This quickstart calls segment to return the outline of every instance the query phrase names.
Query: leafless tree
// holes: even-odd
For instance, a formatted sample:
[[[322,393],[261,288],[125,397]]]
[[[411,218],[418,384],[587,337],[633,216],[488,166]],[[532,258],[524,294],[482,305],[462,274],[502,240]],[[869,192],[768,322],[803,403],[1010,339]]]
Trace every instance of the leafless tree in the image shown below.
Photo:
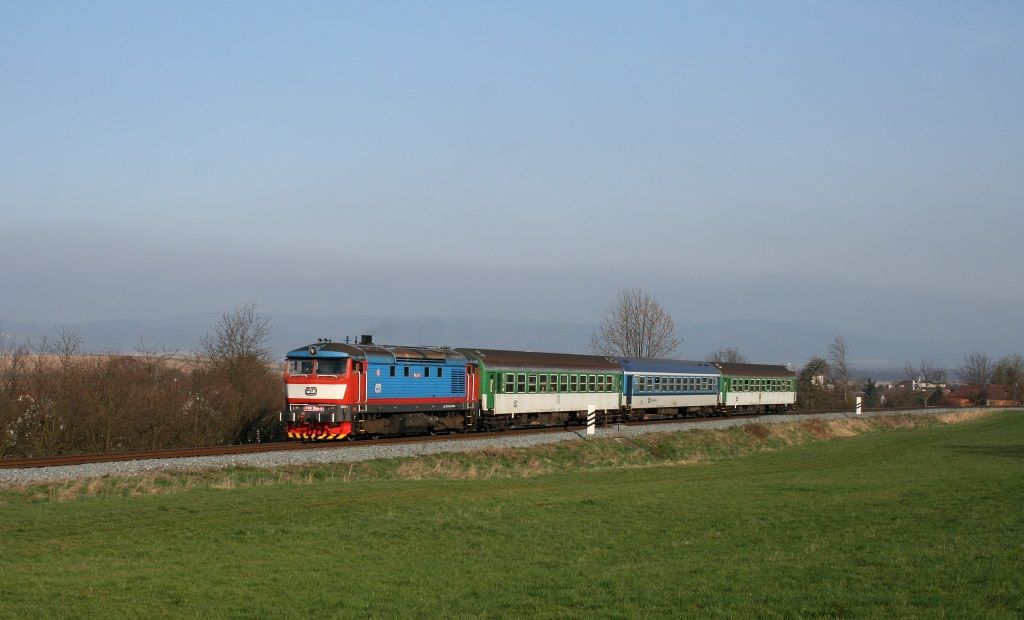
[[[267,344],[270,332],[270,318],[259,315],[256,304],[250,303],[235,307],[231,313],[224,313],[211,332],[201,337],[199,343],[203,354],[211,361],[217,363],[233,363],[243,360],[252,360],[267,364],[274,358]]]
[[[639,288],[621,289],[615,300],[606,313],[604,321],[591,338],[590,349],[595,352],[604,355],[644,358],[666,358],[674,354],[681,344],[676,335],[673,320],[652,295]]]
[[[212,332],[199,340],[203,352],[212,363],[208,372],[195,374],[199,387],[194,411],[213,412],[229,425],[226,441],[237,443],[259,441],[275,434],[274,426],[278,412],[283,405],[283,393],[278,380],[270,380],[277,376],[268,366],[273,360],[273,355],[267,344],[270,331],[270,318],[259,316],[254,303],[234,308],[233,313],[225,313]]]
[[[841,336],[837,336],[828,348],[828,355],[829,367],[833,381],[842,400],[844,406],[849,406],[849,375],[848,358],[849,346],[846,340]]]
[[[1024,390],[1024,357],[1018,354],[1005,356],[997,363],[995,369],[993,382],[1005,386],[1013,400],[1021,401]]]
[[[945,383],[947,379],[947,373],[945,369],[938,366],[929,360],[921,360],[917,366],[908,361],[903,370],[904,378],[912,383],[916,383],[922,386],[921,397],[923,406],[928,406],[930,400],[941,394],[940,384]]]
[[[958,374],[962,382],[971,388],[973,393],[972,398],[976,403],[982,403],[987,399],[988,387],[994,376],[996,366],[992,359],[985,353],[975,351],[965,355],[963,364],[958,370]]]
[[[830,396],[824,383],[829,371],[827,361],[820,357],[812,357],[798,374],[798,386],[797,393],[798,403],[801,408],[814,410],[827,406]]]
[[[995,369],[995,365],[990,357],[984,353],[975,351],[966,355],[963,363],[958,370],[958,375],[965,384],[974,385],[981,385],[990,383],[994,375]]]
[[[725,347],[711,353],[706,357],[706,361],[717,363],[747,363],[748,359],[735,347]]]

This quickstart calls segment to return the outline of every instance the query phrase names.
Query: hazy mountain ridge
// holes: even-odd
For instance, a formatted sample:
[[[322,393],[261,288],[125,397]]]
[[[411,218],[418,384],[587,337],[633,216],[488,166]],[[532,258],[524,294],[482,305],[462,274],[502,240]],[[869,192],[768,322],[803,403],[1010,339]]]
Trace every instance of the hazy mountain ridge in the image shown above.
[[[331,317],[280,314],[271,316],[270,347],[278,356],[323,337],[340,342],[369,333],[377,343],[515,349],[585,353],[595,325],[564,321],[532,321],[446,317],[377,317],[362,315]],[[813,356],[824,356],[829,343],[839,334],[849,341],[851,366],[881,376],[895,376],[906,361],[928,359],[950,368],[959,365],[964,352],[977,347],[922,340],[885,338],[815,323],[748,320],[711,322],[677,322],[682,341],[680,358],[703,359],[708,353],[723,347],[736,347],[752,361],[800,366]],[[185,352],[197,349],[199,338],[213,328],[222,315],[212,313],[175,315],[155,320],[114,319],[76,325],[85,352],[131,352],[143,345],[151,349]],[[5,343],[39,343],[43,337],[54,339],[60,327],[12,321],[0,321]]]

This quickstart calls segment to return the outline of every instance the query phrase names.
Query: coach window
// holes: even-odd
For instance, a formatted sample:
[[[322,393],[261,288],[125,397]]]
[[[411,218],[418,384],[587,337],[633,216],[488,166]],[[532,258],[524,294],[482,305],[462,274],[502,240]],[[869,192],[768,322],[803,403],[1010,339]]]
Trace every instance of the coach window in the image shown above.
[[[569,391],[569,380],[568,375],[562,373],[559,378],[560,391],[565,392]]]
[[[438,368],[437,371],[437,377],[441,378],[442,376],[443,378],[443,368]]]
[[[548,392],[548,376],[545,374],[541,374],[539,377],[539,391],[543,393]]]
[[[535,393],[538,391],[537,386],[537,374],[529,374],[528,377],[528,391],[531,393]]]
[[[557,374],[549,374],[549,392],[555,392],[559,391],[559,387],[558,376]]]
[[[504,376],[504,389],[505,393],[512,393],[515,391],[515,387],[514,374],[510,373],[506,373]]]
[[[517,374],[516,381],[516,392],[522,393],[525,392],[526,386],[526,374]]]
[[[577,392],[578,388],[578,383],[576,375],[569,375],[569,392]]]
[[[430,368],[428,367],[424,367],[424,377],[430,377]]]
[[[404,366],[403,369],[403,374],[406,378],[410,376],[410,367],[408,366]]]
[[[396,367],[393,365],[391,365],[390,368],[390,376],[393,377],[396,375]]]

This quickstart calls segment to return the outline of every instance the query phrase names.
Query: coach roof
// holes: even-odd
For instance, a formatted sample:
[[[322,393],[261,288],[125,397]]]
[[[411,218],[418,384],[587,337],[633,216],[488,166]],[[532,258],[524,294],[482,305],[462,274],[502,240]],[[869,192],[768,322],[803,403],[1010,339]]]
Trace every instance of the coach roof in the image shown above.
[[[721,363],[716,365],[721,369],[722,374],[727,376],[750,377],[784,377],[791,378],[796,376],[795,372],[781,365],[751,364]]]
[[[713,364],[709,362],[685,360],[647,359],[618,357],[614,359],[621,364],[623,370],[628,373],[675,374],[720,375],[719,369]]]
[[[468,357],[478,361],[490,370],[497,369],[536,369],[579,370],[609,372],[621,372],[620,367],[616,362],[608,358],[598,356],[571,354],[481,349],[457,349]]]

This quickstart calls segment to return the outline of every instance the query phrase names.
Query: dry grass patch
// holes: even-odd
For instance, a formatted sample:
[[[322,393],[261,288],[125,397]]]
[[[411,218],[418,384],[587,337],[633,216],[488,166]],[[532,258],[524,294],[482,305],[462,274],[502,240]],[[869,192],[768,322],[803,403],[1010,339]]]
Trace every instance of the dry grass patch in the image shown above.
[[[845,438],[852,437],[871,431],[872,427],[868,421],[859,419],[848,419],[846,420],[835,420],[830,423],[830,431],[833,437]]]
[[[746,424],[742,427],[745,432],[757,439],[764,440],[771,436],[771,431],[767,425],[759,423]]]
[[[979,419],[991,415],[992,411],[986,410],[972,410],[974,411],[943,413],[934,417],[940,424],[956,424]]]

